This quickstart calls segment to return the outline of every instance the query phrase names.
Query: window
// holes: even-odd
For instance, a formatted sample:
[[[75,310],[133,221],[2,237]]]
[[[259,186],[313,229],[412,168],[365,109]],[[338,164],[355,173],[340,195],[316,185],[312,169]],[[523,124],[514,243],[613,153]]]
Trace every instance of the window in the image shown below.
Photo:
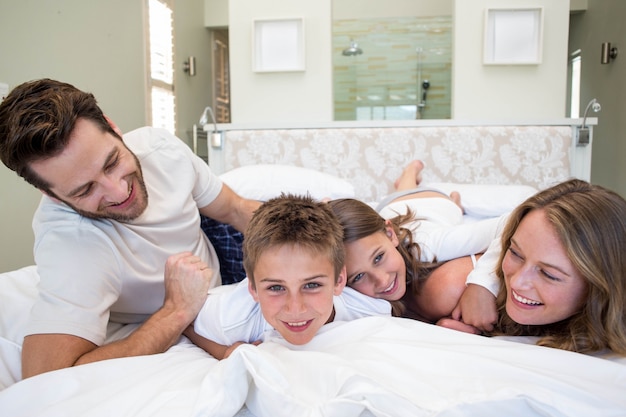
[[[176,117],[173,77],[173,51],[174,47],[173,20],[173,10],[169,0],[148,0],[149,28],[149,64],[150,72],[149,76],[150,100],[150,125],[166,129],[174,135],[176,130],[175,115]]]

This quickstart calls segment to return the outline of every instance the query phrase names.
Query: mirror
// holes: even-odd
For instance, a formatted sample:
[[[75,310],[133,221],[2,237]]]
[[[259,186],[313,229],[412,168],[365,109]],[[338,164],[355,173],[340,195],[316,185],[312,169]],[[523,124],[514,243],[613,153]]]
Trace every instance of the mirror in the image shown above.
[[[451,118],[452,21],[451,1],[431,0],[415,0],[408,3],[402,0],[358,0],[333,0],[332,48],[333,58],[334,120],[388,120],[447,119]]]

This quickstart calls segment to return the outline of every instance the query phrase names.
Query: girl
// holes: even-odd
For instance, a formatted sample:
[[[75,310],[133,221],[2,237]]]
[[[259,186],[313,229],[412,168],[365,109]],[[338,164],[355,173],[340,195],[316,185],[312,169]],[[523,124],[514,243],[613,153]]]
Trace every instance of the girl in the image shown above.
[[[329,202],[344,229],[344,242],[346,246],[348,285],[365,294],[393,302],[395,314],[431,322],[451,315],[465,289],[465,277],[455,272],[457,268],[471,268],[472,260],[468,255],[483,252],[498,233],[498,229],[502,222],[500,217],[469,224],[462,224],[463,212],[460,205],[460,196],[454,192],[448,196],[434,189],[416,188],[421,181],[422,161],[415,161],[407,166],[395,184],[398,191],[380,204],[382,210],[380,215],[367,204],[353,199],[342,199]],[[482,287],[470,284],[466,297],[466,314],[473,318],[469,322],[480,327],[489,327],[495,319],[494,295]],[[441,291],[436,298],[430,297],[429,292]],[[445,261],[455,259],[452,263],[443,265],[438,261]],[[437,279],[426,279],[434,273]],[[428,286],[428,292],[422,291]]]

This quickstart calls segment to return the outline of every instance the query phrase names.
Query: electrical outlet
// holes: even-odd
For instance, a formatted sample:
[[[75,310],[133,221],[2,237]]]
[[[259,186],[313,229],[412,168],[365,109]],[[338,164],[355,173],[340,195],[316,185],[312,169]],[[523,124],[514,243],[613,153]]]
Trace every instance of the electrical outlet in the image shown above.
[[[0,102],[2,102],[9,92],[9,85],[5,83],[0,82]]]
[[[589,139],[590,141],[589,134],[589,128],[585,127],[585,128],[582,127],[578,129],[577,146],[584,146],[589,145]]]

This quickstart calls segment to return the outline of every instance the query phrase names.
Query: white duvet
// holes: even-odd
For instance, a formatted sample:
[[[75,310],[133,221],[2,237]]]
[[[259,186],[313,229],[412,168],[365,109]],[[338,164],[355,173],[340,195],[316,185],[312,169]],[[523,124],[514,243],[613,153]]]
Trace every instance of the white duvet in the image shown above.
[[[110,360],[57,371],[20,381],[20,356],[23,325],[36,294],[37,275],[35,266],[0,274],[0,417],[115,416],[239,416],[339,417],[360,416],[434,416],[449,417],[472,416],[566,416],[571,417],[626,416],[626,358],[607,355],[597,357],[535,346],[523,338],[501,339],[466,334],[406,319],[383,317],[373,317],[325,326],[312,342],[302,347],[288,346],[283,340],[270,340],[258,346],[242,345],[228,359],[219,362],[184,339],[164,354]],[[122,335],[127,327],[117,331]]]
[[[295,350],[273,342],[256,347],[246,346],[238,349],[232,357],[217,364],[204,379],[199,393],[219,392],[224,390],[223,381],[228,380],[236,389],[229,390],[236,407],[243,401],[254,414],[273,416],[357,416],[366,413],[377,416],[454,416],[459,415],[504,416],[550,415],[555,416],[626,416],[626,367],[604,359],[514,342],[466,334],[406,319],[372,317],[331,326],[303,349]],[[193,416],[232,415],[222,411],[223,404],[208,395],[199,395]]]
[[[226,416],[253,414],[257,416],[522,416],[626,416],[626,366],[615,361],[509,341],[466,334],[406,319],[371,317],[350,322],[331,324],[309,344],[298,349],[286,346],[283,341],[269,341],[257,347],[246,345],[239,348],[226,360],[218,362],[187,342],[182,342],[164,354],[111,360],[48,373],[22,381],[0,392],[0,408],[3,416]]]

